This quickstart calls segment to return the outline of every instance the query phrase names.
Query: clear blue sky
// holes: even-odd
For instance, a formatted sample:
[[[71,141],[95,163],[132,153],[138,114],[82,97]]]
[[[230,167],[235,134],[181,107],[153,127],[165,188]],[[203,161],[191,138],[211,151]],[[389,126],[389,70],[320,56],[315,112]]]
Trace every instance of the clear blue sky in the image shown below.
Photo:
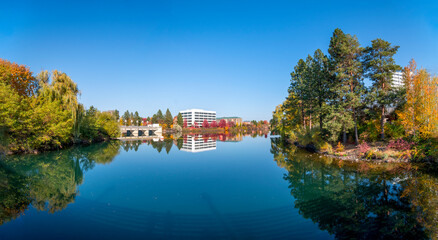
[[[412,57],[418,65],[438,74],[438,1],[279,1],[152,1],[148,2],[108,1],[3,1],[0,8],[0,57],[29,66],[33,72],[57,69],[67,73],[78,85],[82,93],[80,100],[86,107],[93,105],[101,110],[117,109],[121,112],[138,110],[141,116],[150,116],[158,110],[169,108],[173,114],[188,108],[199,108],[217,111],[218,116],[240,116],[247,120],[270,119],[273,109],[285,99],[290,81],[290,73],[297,61],[319,48],[326,52],[332,32],[336,28],[357,36],[362,46],[367,46],[374,38],[382,38],[400,47],[395,61],[404,67]]]

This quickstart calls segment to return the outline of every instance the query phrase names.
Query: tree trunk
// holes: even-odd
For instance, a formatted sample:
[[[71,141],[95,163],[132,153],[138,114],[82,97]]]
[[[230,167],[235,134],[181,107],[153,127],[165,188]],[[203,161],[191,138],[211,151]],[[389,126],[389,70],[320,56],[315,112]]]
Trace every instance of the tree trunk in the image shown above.
[[[343,144],[346,145],[347,143],[347,136],[345,128],[345,126],[343,126]]]
[[[382,106],[381,125],[381,140],[384,140],[385,137],[384,132],[384,128],[385,112],[385,108],[386,107]]]
[[[310,113],[309,118],[309,128],[312,129],[312,116]]]
[[[322,110],[321,111],[322,107],[322,103],[320,101],[319,104],[319,111],[320,109],[319,116],[319,122],[320,132],[322,132],[323,125]]]
[[[355,133],[354,132],[355,136],[355,143],[357,146],[359,141],[358,138],[358,133],[357,124],[358,126],[357,122],[357,118],[355,108],[353,111],[353,114],[355,125],[354,129]]]

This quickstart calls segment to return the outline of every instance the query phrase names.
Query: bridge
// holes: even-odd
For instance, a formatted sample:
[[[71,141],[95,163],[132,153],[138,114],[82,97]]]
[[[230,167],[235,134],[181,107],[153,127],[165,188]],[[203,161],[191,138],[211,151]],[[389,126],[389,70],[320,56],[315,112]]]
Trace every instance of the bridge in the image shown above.
[[[156,126],[150,125],[148,126],[120,126],[120,130],[122,134],[122,137],[144,137],[161,136],[162,134],[162,127],[160,126]]]

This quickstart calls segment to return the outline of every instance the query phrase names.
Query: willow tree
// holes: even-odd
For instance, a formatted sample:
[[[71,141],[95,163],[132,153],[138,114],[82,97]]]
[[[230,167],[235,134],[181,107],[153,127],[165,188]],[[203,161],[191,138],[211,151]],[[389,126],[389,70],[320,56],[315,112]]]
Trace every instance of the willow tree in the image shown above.
[[[392,91],[392,74],[396,71],[401,69],[401,67],[395,63],[393,56],[397,53],[399,46],[393,46],[388,42],[382,39],[377,39],[372,41],[371,46],[365,48],[364,64],[364,68],[368,77],[372,83],[371,93],[374,97],[374,101],[378,104],[381,110],[380,127],[382,141],[385,138],[384,129],[386,110],[394,101],[394,91]]]

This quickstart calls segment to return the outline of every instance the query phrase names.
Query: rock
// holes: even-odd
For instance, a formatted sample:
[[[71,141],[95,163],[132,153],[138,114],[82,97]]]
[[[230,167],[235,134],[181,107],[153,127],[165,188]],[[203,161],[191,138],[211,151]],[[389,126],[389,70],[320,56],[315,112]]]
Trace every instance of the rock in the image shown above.
[[[305,147],[306,150],[310,152],[315,153],[317,152],[317,148],[312,144],[307,144]]]

